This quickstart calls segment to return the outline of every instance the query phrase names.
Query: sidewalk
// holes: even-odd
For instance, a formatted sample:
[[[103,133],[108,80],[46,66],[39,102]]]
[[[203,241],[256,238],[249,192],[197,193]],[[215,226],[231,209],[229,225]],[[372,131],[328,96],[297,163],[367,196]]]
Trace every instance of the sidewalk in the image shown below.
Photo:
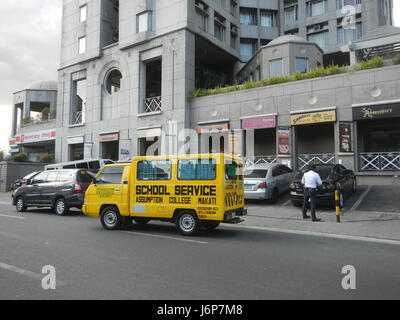
[[[239,225],[245,227],[260,227],[276,229],[322,233],[351,236],[357,236],[400,241],[400,213],[384,213],[375,211],[343,210],[341,217],[341,223],[336,223],[336,215],[335,211],[328,208],[320,208],[317,212],[317,216],[324,221],[314,223],[309,220],[303,220],[302,215],[301,208],[290,206],[276,206],[268,204],[247,204],[248,216],[243,219],[246,221]]]

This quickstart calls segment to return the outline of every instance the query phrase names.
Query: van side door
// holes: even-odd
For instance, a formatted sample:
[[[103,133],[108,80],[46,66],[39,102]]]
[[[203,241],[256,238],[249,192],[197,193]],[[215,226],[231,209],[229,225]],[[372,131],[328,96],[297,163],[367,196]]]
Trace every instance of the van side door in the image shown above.
[[[27,190],[25,194],[25,200],[27,204],[41,204],[43,200],[42,201],[41,195],[44,189],[44,185],[46,182],[48,172],[46,171],[39,174],[33,178],[31,185],[27,186]]]

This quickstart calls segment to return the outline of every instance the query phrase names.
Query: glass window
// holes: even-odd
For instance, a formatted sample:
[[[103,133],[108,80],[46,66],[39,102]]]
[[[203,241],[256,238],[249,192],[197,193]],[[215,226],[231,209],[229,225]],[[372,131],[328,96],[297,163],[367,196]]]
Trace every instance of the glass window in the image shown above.
[[[264,27],[272,27],[276,26],[276,15],[274,12],[265,10],[261,10],[260,13],[260,25]]]
[[[268,173],[268,169],[263,170],[257,169],[253,169],[255,170],[250,170],[246,171],[245,169],[245,177],[248,178],[266,178],[266,177]]]
[[[294,7],[286,8],[284,10],[285,24],[287,24],[293,22],[297,20],[297,6],[292,6]]]
[[[113,167],[109,168],[105,168],[96,180],[98,185],[99,184],[121,184],[122,177],[124,169],[124,167]]]
[[[81,37],[83,38],[79,38],[79,54],[84,54],[86,51],[86,37]]]
[[[314,42],[322,48],[326,47],[329,43],[329,33],[327,30],[326,32],[322,32],[314,34],[308,35],[307,40],[308,38],[308,41]]]
[[[308,58],[296,58],[296,71],[303,73],[306,73],[308,70]]]
[[[108,94],[112,95],[120,91],[121,85],[122,74],[121,73],[119,70],[112,70],[108,75],[106,80],[105,87]]]
[[[283,74],[283,70],[282,59],[278,59],[280,60],[270,61],[270,77],[278,76],[282,76]]]
[[[246,56],[250,57],[254,55],[256,53],[257,49],[257,40],[255,39],[241,39],[240,48],[240,52],[242,56]]]
[[[79,169],[88,169],[88,164],[87,162],[84,162],[76,164],[76,167]]]
[[[171,161],[138,161],[138,166],[137,179],[142,181],[145,180],[149,181],[166,180],[171,180]]]
[[[44,183],[46,181],[48,173],[46,172],[42,172],[44,173],[41,173],[34,177],[32,185],[33,184]]]
[[[311,1],[307,2],[306,7],[307,5],[307,16],[310,17],[321,15],[325,14],[327,11],[327,1],[325,0],[313,0],[315,1]]]
[[[93,169],[96,170],[100,169],[100,165],[99,161],[91,161],[93,162],[89,162],[89,169]]]
[[[78,174],[78,182],[84,185],[88,185],[91,184],[94,178],[94,175],[89,172],[81,170]]]
[[[178,163],[178,180],[216,180],[216,159],[194,159],[192,160],[180,160]]]
[[[80,7],[80,21],[81,23],[86,21],[87,19],[87,5],[83,5],[85,6]]]
[[[62,182],[73,182],[75,178],[75,172],[71,171],[66,171],[68,172],[60,172],[59,175],[59,181]]]
[[[47,177],[47,180],[45,181],[49,182],[47,183],[54,182],[57,180],[58,176],[58,172],[50,172]]]
[[[137,32],[139,33],[152,30],[152,12],[150,11],[148,11],[137,15]]]
[[[240,22],[241,24],[250,25],[257,25],[257,9],[245,8],[241,8],[240,11]]]

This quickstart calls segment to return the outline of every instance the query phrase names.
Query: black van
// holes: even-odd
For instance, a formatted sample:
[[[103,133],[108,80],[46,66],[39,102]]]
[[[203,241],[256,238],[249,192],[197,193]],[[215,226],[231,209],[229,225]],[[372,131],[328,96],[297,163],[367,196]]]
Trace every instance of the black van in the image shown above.
[[[18,212],[24,212],[29,207],[49,207],[53,208],[56,214],[61,216],[67,214],[70,208],[74,207],[81,209],[84,202],[84,194],[95,176],[90,171],[82,169],[79,170],[75,169],[73,170],[64,170],[44,171],[35,176],[24,185],[17,189],[13,196],[13,205],[15,205]]]

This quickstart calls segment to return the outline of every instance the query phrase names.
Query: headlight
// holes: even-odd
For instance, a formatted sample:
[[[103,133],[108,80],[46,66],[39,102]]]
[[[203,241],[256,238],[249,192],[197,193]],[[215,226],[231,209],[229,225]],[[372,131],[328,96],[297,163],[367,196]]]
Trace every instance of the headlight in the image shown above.
[[[291,183],[290,185],[290,189],[296,189],[296,187],[294,183]]]

